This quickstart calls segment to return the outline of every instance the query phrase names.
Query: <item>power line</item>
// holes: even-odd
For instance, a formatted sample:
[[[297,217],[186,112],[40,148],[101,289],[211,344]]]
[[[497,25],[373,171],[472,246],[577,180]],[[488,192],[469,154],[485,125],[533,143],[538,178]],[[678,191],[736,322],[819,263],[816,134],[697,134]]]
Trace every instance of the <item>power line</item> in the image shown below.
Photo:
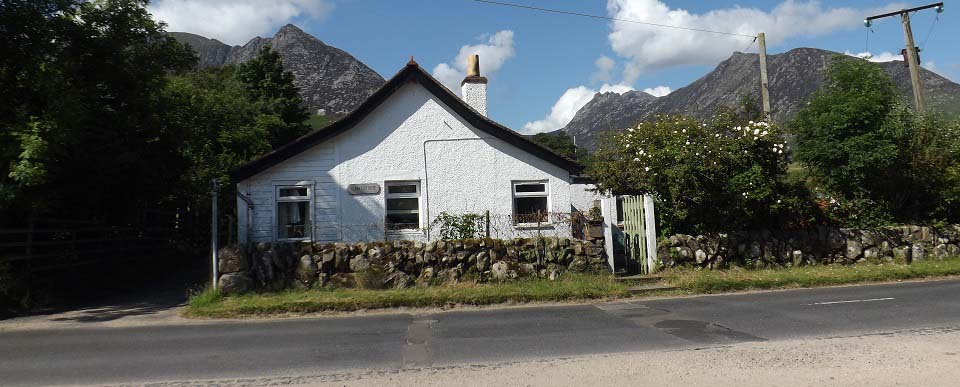
[[[926,49],[926,44],[930,37],[934,29],[934,28],[939,20],[939,14],[937,14],[934,20],[931,24],[929,29],[924,39],[920,42],[920,47]]]
[[[748,53],[750,49],[757,40],[757,37],[754,37],[751,41],[750,43],[744,51],[746,53],[747,51]]]
[[[743,37],[756,39],[756,36],[736,33],[679,26],[654,23],[649,22],[609,17],[552,9],[516,4],[487,0],[472,0],[476,2],[502,6],[512,7],[530,10],[561,14],[607,20],[633,23],[653,26],[686,30]]]

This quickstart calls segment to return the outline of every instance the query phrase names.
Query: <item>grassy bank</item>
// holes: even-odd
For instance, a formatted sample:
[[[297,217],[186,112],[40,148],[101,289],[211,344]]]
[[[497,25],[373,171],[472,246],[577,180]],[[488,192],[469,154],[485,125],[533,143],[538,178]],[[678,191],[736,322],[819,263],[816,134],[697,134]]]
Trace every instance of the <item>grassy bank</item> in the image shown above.
[[[461,284],[445,286],[391,290],[351,289],[322,289],[253,294],[225,297],[209,290],[193,295],[185,312],[186,317],[222,318],[310,313],[328,311],[350,311],[396,307],[441,307],[453,305],[488,305],[492,304],[621,298],[629,296],[628,285],[618,282],[608,275],[577,275],[567,274],[559,281],[527,280],[498,284]],[[663,282],[675,286],[676,290],[658,292],[652,294],[703,294],[751,290],[797,288],[928,278],[960,275],[960,257],[940,261],[934,260],[918,262],[908,265],[886,264],[874,264],[810,266],[759,270],[734,269],[718,271],[685,269],[673,269],[662,272]]]
[[[349,311],[395,307],[440,307],[459,304],[470,305],[484,305],[514,302],[540,302],[624,297],[628,295],[627,286],[616,281],[610,275],[566,275],[558,281],[538,280],[527,280],[498,284],[462,284],[424,288],[420,287],[394,290],[345,289],[322,289],[253,294],[225,297],[208,290],[192,296],[185,313],[188,317],[222,318],[252,316],[266,316],[290,313],[296,314],[326,311]]]
[[[891,281],[960,275],[960,258],[914,262],[909,265],[887,264],[828,265],[756,270],[735,269],[715,271],[703,270],[699,271],[687,269],[669,270],[662,273],[666,282],[689,294],[704,294],[748,290],[813,287],[871,282]]]

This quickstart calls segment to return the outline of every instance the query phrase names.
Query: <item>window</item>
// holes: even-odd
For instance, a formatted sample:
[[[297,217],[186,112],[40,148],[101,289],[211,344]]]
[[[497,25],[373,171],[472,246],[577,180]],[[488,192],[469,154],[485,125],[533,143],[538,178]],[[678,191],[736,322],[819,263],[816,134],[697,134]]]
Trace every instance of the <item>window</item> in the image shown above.
[[[310,210],[312,201],[311,191],[313,190],[308,186],[277,186],[277,240],[307,240],[311,239],[311,223]]]
[[[537,181],[533,182],[513,182],[513,203],[514,213],[513,219],[515,224],[523,224],[544,223],[548,221],[548,193],[546,181]]]
[[[417,231],[421,227],[420,222],[420,185],[419,181],[407,181],[403,182],[385,182],[385,227],[388,232]]]

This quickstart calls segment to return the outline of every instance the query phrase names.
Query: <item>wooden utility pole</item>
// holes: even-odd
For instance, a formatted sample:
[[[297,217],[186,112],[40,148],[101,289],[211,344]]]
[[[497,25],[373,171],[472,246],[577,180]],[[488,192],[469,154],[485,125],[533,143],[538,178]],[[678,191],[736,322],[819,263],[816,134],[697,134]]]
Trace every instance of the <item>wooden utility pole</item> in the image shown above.
[[[757,36],[759,51],[761,96],[764,115],[768,118],[771,113],[771,107],[769,97],[766,54],[765,35],[762,31]]]
[[[925,112],[925,104],[920,77],[919,66],[919,59],[917,49],[914,42],[910,20],[909,13],[903,12],[901,16],[905,37],[907,59],[907,63],[910,73],[916,111],[921,113]]]
[[[901,16],[905,37],[906,49],[905,47],[906,58],[905,59],[910,72],[916,112],[923,113],[925,110],[925,103],[920,76],[919,62],[920,62],[917,48],[914,42],[909,13],[931,8],[935,8],[938,13],[943,12],[943,2],[923,6],[867,17],[864,22],[865,26],[869,27],[873,20],[897,15]]]

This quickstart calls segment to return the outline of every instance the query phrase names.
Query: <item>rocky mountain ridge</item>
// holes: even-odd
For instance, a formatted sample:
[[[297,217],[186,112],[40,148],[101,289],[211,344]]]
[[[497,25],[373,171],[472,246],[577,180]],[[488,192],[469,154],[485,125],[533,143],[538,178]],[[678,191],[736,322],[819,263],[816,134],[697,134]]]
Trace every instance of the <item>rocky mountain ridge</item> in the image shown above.
[[[626,128],[640,121],[652,119],[658,114],[688,114],[701,119],[708,119],[719,107],[736,105],[742,96],[749,96],[760,101],[759,70],[759,55],[736,52],[729,58],[718,64],[714,70],[685,87],[676,90],[665,96],[657,98],[640,91],[632,91],[619,95],[615,93],[597,93],[562,130],[577,139],[577,144],[591,150],[595,149],[598,134],[605,130]],[[797,48],[781,54],[768,55],[768,77],[773,120],[779,123],[785,123],[794,117],[810,94],[817,90],[823,81],[825,70],[833,57],[844,54],[831,51],[812,48]],[[960,85],[926,69],[921,69],[921,76],[929,108],[950,112],[960,112]],[[906,102],[912,105],[912,95],[909,71],[900,61],[875,63],[889,74]]]
[[[274,36],[268,38],[256,37],[241,46],[230,46],[217,40],[186,32],[170,32],[169,34],[179,41],[192,47],[199,55],[199,67],[220,67],[226,65],[242,63],[253,58],[262,46],[269,45],[280,54],[285,69],[294,74],[294,83],[299,87],[301,96],[312,114],[322,110],[325,114],[338,115],[351,111],[386,82],[379,74],[345,51],[328,45],[293,25],[289,24],[279,29]]]

